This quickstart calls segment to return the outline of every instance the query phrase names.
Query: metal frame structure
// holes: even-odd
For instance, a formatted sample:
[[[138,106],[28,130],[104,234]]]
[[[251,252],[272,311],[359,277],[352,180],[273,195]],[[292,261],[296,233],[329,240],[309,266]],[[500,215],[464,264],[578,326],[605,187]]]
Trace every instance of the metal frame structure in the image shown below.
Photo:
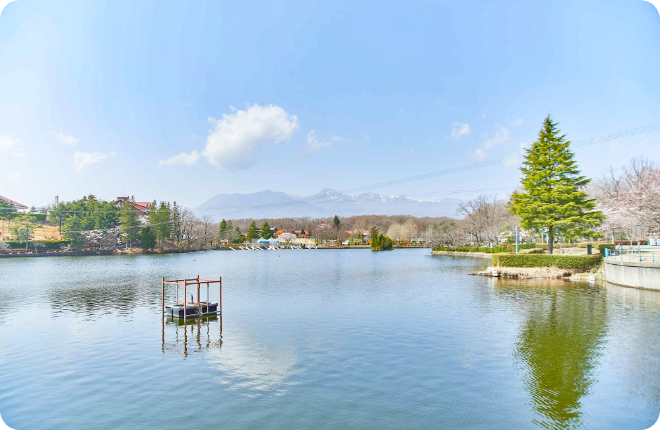
[[[183,317],[186,318],[188,302],[187,301],[187,290],[188,286],[196,286],[197,292],[197,302],[190,302],[191,305],[197,306],[201,311],[203,304],[209,309],[210,302],[209,297],[209,292],[210,284],[218,283],[219,289],[219,295],[217,313],[222,313],[222,279],[221,277],[217,280],[200,279],[198,274],[196,278],[172,280],[166,281],[164,277],[162,279],[162,312],[165,316],[165,285],[167,284],[176,285],[177,289],[175,303],[176,306],[182,303],[178,301],[178,289],[179,285],[183,285],[184,298],[183,301]],[[207,301],[204,303],[200,301],[200,288],[202,284],[206,284],[207,288]],[[190,316],[199,316],[204,315],[201,312]]]
[[[608,249],[606,247],[604,255],[606,260],[621,261],[625,261],[645,263],[660,263],[660,252],[643,250],[627,249],[620,250]]]

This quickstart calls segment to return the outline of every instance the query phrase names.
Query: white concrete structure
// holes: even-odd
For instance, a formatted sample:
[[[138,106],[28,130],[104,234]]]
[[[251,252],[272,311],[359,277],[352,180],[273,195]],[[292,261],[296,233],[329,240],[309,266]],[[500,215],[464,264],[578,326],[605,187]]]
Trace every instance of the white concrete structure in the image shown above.
[[[606,280],[611,283],[616,285],[657,290],[660,290],[660,263],[652,263],[629,261],[621,261],[606,259],[605,264]]]

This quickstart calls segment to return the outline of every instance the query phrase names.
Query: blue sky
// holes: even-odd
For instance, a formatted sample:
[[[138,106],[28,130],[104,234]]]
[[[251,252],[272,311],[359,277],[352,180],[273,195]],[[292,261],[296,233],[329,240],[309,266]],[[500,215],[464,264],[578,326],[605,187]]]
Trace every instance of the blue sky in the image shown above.
[[[516,187],[520,146],[534,141],[545,115],[550,112],[572,142],[660,122],[660,16],[654,6],[641,0],[599,1],[560,1],[318,2],[239,2],[19,0],[9,4],[0,15],[0,194],[29,205],[47,205],[56,194],[66,201],[91,193],[107,200],[126,193],[140,200],[174,200],[192,208],[218,193],[247,193],[268,189],[308,195],[327,187],[343,190],[502,157],[510,157],[510,163],[371,190],[376,193],[417,195],[465,190]],[[660,162],[660,131],[655,131],[575,150],[579,163],[586,175],[595,176],[640,154]]]

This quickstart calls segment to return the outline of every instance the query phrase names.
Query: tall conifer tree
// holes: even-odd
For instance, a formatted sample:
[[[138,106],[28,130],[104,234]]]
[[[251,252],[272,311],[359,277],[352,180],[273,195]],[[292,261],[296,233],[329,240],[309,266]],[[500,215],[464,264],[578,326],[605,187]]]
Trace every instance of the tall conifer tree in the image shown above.
[[[120,222],[121,230],[124,235],[126,235],[121,238],[124,243],[130,244],[139,238],[139,231],[138,226],[140,225],[138,212],[131,202],[130,202],[126,202],[120,212]]]
[[[253,238],[258,237],[258,234],[256,225],[254,221],[249,225],[249,227],[247,231],[247,241],[250,242]]]
[[[268,222],[264,222],[264,223],[261,228],[261,237],[265,239],[269,239],[272,237],[272,233],[270,225],[269,226]]]
[[[565,135],[561,135],[556,123],[552,123],[552,119],[549,114],[545,120],[538,139],[525,153],[523,164],[520,169],[523,174],[521,182],[523,191],[513,193],[509,207],[514,214],[521,218],[521,225],[528,229],[537,229],[548,233],[548,250],[551,255],[556,232],[561,232],[567,237],[596,237],[600,235],[591,229],[601,224],[603,217],[602,212],[594,211],[596,203],[594,199],[589,199],[584,188],[591,180],[581,175],[573,154],[570,150],[570,141],[565,140]]]
[[[171,216],[171,206],[165,202],[161,202],[156,214],[157,225],[155,231],[157,237],[160,241],[161,245],[161,249],[163,246],[163,241],[171,236],[172,231]]]
[[[223,218],[219,225],[219,229],[217,237],[219,241],[220,240],[224,239],[227,233],[228,229],[227,221]]]

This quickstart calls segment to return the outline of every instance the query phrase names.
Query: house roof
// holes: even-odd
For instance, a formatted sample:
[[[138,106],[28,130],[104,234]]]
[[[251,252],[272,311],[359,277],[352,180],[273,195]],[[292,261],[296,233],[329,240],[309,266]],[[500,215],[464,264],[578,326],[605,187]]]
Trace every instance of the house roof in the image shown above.
[[[122,202],[127,202],[132,204],[136,209],[144,211],[152,206],[152,202],[131,202],[128,197],[117,197],[117,199],[115,203]]]
[[[0,200],[6,201],[8,203],[12,204],[15,208],[20,209],[28,209],[28,207],[18,202],[12,200],[8,198],[4,197],[0,195]]]

